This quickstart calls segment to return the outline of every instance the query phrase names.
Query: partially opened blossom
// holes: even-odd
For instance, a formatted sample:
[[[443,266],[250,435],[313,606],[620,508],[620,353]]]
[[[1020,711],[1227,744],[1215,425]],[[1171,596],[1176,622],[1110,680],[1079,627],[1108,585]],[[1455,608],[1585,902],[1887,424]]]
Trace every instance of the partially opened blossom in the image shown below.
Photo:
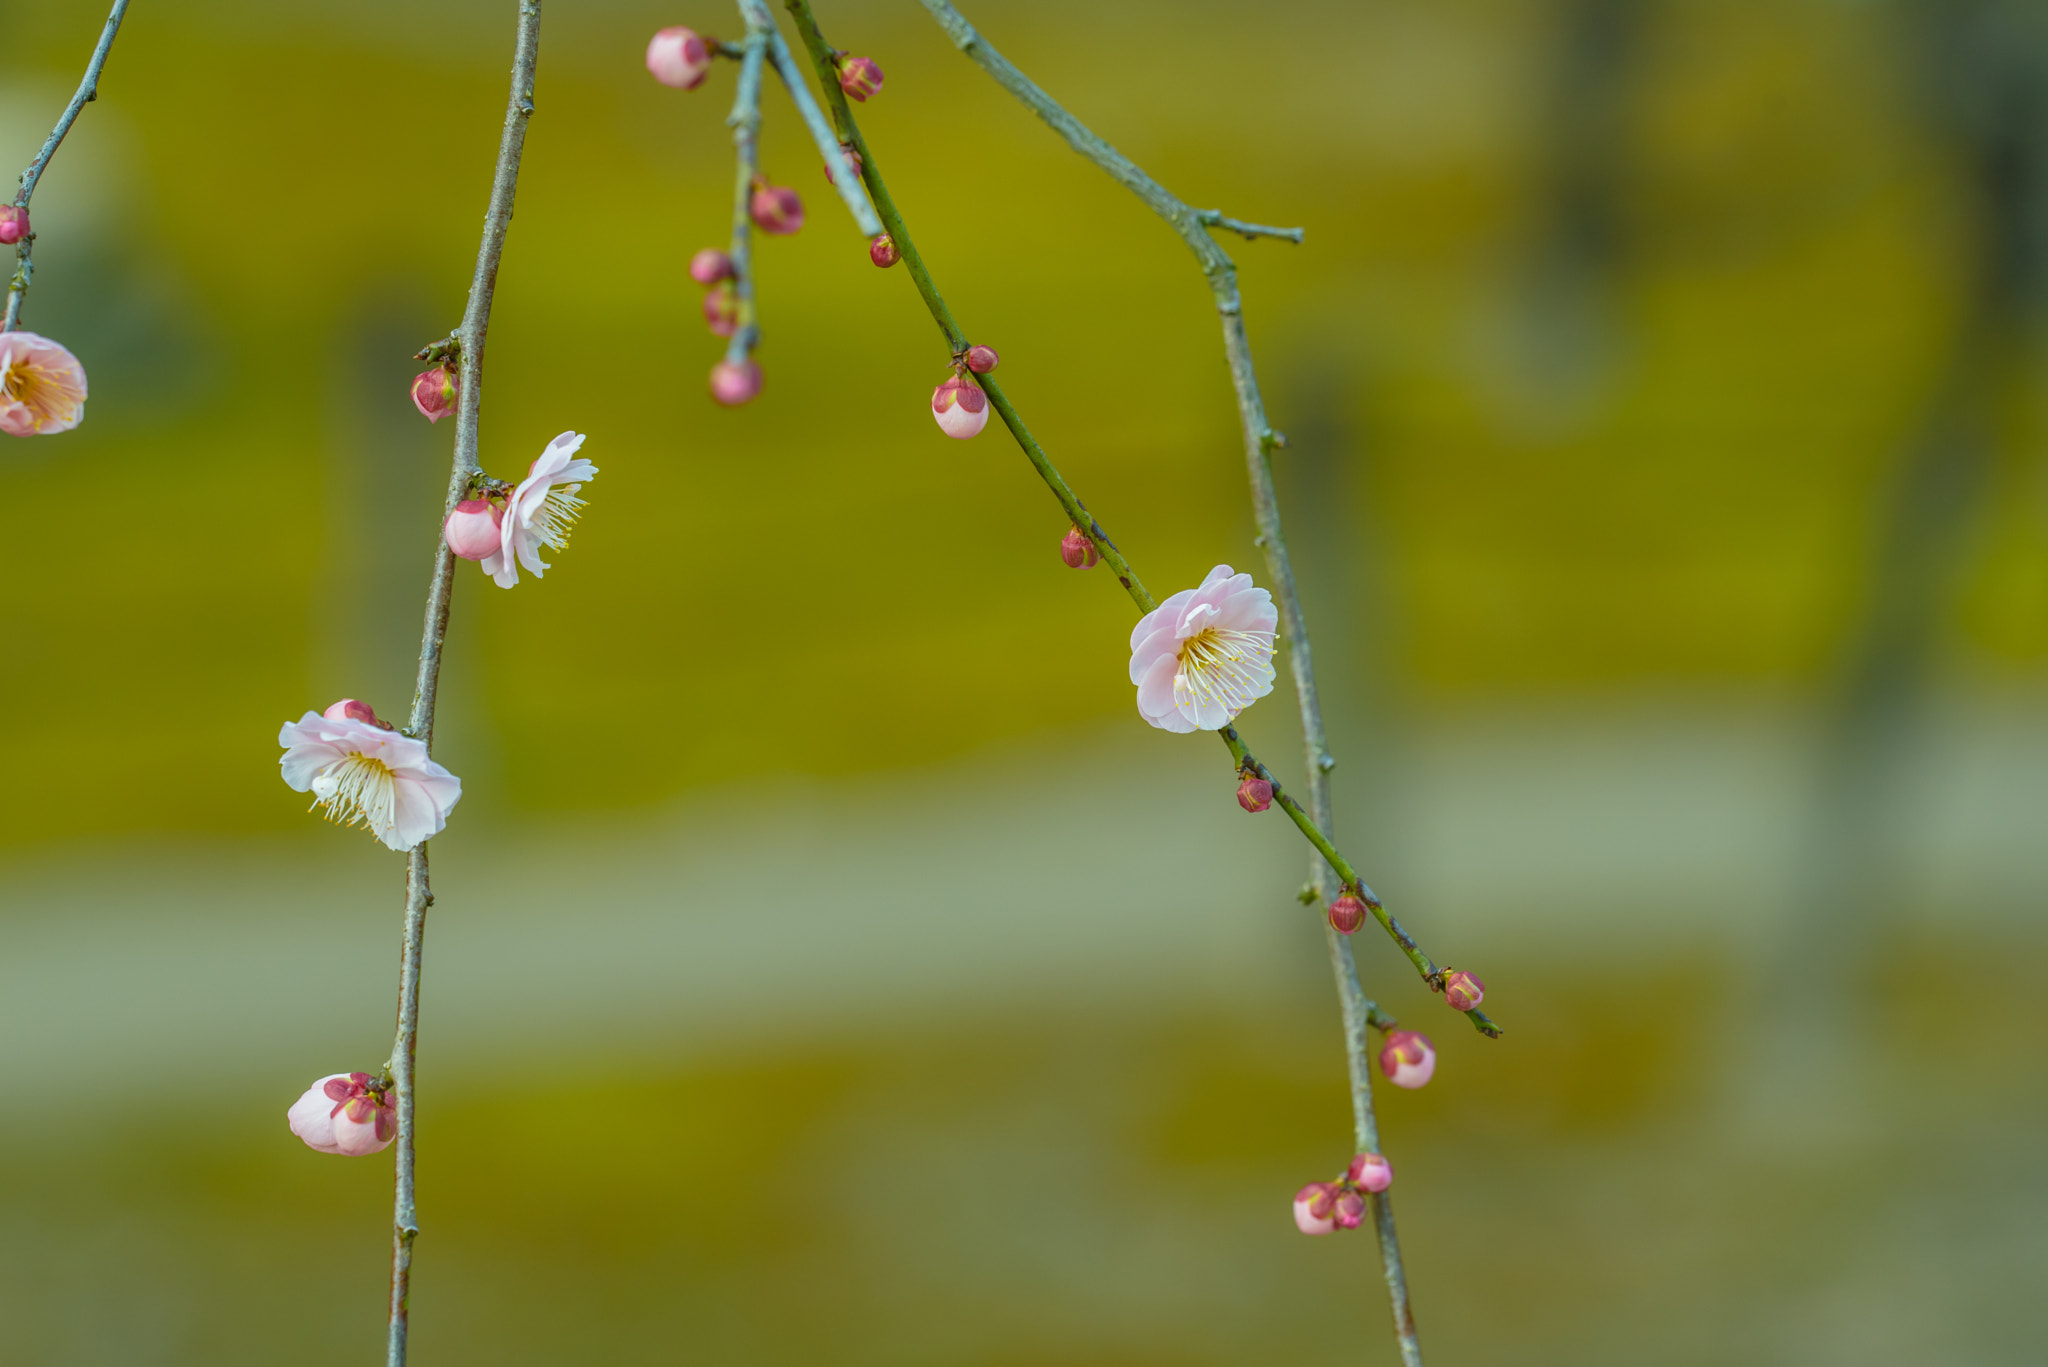
[[[680,25],[660,29],[649,42],[645,57],[646,68],[661,83],[682,90],[694,89],[702,83],[712,63],[708,42],[693,30]]]
[[[1070,568],[1080,569],[1093,567],[1100,558],[1099,551],[1093,541],[1077,527],[1069,530],[1062,539],[1060,546],[1061,560]]]
[[[935,388],[932,400],[932,408],[935,421],[948,436],[962,440],[972,438],[986,426],[989,416],[989,405],[986,395],[976,383],[962,375],[955,374]]]
[[[585,504],[576,494],[599,470],[586,459],[574,458],[586,436],[570,431],[558,435],[531,465],[529,474],[508,498],[502,514],[500,551],[481,560],[482,569],[501,587],[510,588],[517,584],[521,565],[540,579],[549,567],[537,554],[542,546],[558,551],[566,546],[570,530]]]
[[[1253,586],[1250,575],[1235,573],[1229,565],[1216,565],[1196,589],[1179,591],[1141,619],[1131,634],[1130,680],[1137,686],[1138,710],[1150,725],[1173,732],[1220,729],[1275,686],[1273,665],[1277,612],[1267,591]]]
[[[1391,1185],[1392,1171],[1390,1163],[1383,1155],[1375,1153],[1357,1155],[1347,1169],[1346,1181],[1366,1192],[1375,1193],[1384,1191]]]
[[[1336,1184],[1313,1182],[1303,1187],[1294,1197],[1293,1212],[1297,1226],[1302,1233],[1312,1235],[1330,1234],[1336,1228],[1335,1205],[1339,1193]]]
[[[421,373],[415,378],[410,393],[416,408],[432,423],[437,423],[443,417],[454,411],[459,392],[459,381],[456,372],[443,365]]]
[[[314,794],[315,806],[342,825],[363,825],[387,847],[404,852],[445,829],[447,815],[461,798],[461,780],[430,758],[425,744],[379,724],[368,708],[345,700],[324,714],[309,711],[297,722],[284,724],[279,734],[281,774],[290,789]]]
[[[357,1072],[331,1075],[317,1080],[288,1110],[288,1125],[292,1132],[317,1151],[348,1156],[362,1156],[385,1149],[396,1135],[396,1107],[391,1095],[367,1073]]]
[[[482,499],[466,499],[459,502],[444,520],[444,539],[450,550],[459,557],[474,561],[481,561],[497,552],[502,546],[502,522],[503,510],[498,504]]]
[[[1428,1037],[1418,1032],[1397,1029],[1389,1032],[1379,1058],[1381,1070],[1395,1086],[1410,1089],[1420,1088],[1430,1081],[1436,1065],[1436,1053]]]
[[[77,358],[59,343],[28,331],[0,332],[0,432],[19,437],[59,433],[78,427],[87,395],[87,376]]]

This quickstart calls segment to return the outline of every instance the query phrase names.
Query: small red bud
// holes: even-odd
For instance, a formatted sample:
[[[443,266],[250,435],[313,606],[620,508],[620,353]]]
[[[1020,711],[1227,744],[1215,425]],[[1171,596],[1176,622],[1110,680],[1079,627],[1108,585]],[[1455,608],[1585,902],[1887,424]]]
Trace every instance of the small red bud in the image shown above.
[[[708,287],[734,276],[733,262],[725,252],[712,248],[706,248],[697,252],[689,262],[688,272],[692,280],[700,285]]]
[[[411,397],[417,408],[432,424],[453,411],[459,388],[457,375],[444,365],[416,376],[411,388]]]
[[[1476,975],[1464,970],[1451,970],[1444,975],[1444,993],[1446,1001],[1456,1010],[1467,1011],[1477,1007],[1484,1000],[1484,984]]]
[[[1392,1184],[1392,1170],[1389,1161],[1379,1153],[1357,1155],[1347,1169],[1346,1180],[1367,1192],[1377,1193],[1384,1191]],[[1362,1212],[1363,1204],[1362,1199],[1359,1206]]]
[[[1354,1190],[1346,1190],[1336,1199],[1333,1220],[1337,1227],[1344,1229],[1356,1229],[1362,1224],[1366,1206],[1363,1196]]]
[[[759,393],[762,386],[762,374],[758,363],[749,358],[738,363],[722,360],[713,367],[709,377],[712,396],[722,405],[735,406],[748,402]]]
[[[967,351],[965,358],[968,369],[978,374],[986,374],[994,370],[999,362],[999,356],[994,348],[983,345],[975,345]]]
[[[792,188],[761,184],[753,192],[749,206],[752,219],[761,230],[772,235],[788,235],[797,232],[804,222],[804,210],[800,196]]]
[[[877,267],[888,268],[897,263],[900,258],[900,253],[890,234],[884,233],[872,240],[869,251],[871,260]]]
[[[727,283],[711,290],[704,297],[702,307],[707,326],[712,334],[721,337],[731,337],[738,327],[739,317],[739,306],[736,292]]]
[[[862,102],[882,89],[884,74],[877,64],[867,57],[858,56],[844,59],[839,63],[839,82],[843,92],[857,102]]]
[[[864,165],[863,159],[857,149],[842,143],[840,149],[857,179],[861,175]],[[823,165],[825,176],[828,182],[837,185],[831,164],[828,159]]]
[[[1329,924],[1344,935],[1352,934],[1364,923],[1366,908],[1362,900],[1350,892],[1346,892],[1330,904],[1328,911]]]
[[[1436,1063],[1436,1055],[1431,1041],[1419,1032],[1397,1029],[1388,1033],[1386,1044],[1379,1056],[1381,1070],[1395,1086],[1409,1089],[1420,1088],[1431,1079]]]
[[[9,204],[0,206],[0,245],[13,245],[30,234],[30,220],[28,208]]]
[[[478,562],[501,551],[502,507],[485,499],[466,499],[459,502],[444,520],[444,541],[452,552],[459,557]]]
[[[1077,528],[1072,528],[1063,538],[1060,544],[1060,554],[1063,561],[1069,568],[1079,569],[1092,567],[1101,558],[1094,542]]]
[[[1263,812],[1271,806],[1273,794],[1272,784],[1268,780],[1252,775],[1246,775],[1237,790],[1237,800],[1244,810],[1251,813]]]
[[[661,83],[677,89],[690,90],[702,83],[713,62],[705,39],[687,27],[673,26],[659,30],[649,42],[645,58],[647,69]]]

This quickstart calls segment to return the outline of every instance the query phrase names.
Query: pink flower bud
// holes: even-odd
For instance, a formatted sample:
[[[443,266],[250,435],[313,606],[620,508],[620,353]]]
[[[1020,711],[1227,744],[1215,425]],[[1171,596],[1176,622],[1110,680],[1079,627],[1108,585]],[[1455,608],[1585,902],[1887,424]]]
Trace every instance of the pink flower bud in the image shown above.
[[[454,554],[466,560],[478,561],[501,552],[502,507],[484,499],[467,499],[458,503],[444,521],[444,541]]]
[[[1332,1232],[1336,1226],[1334,1218],[1337,1193],[1333,1184],[1316,1182],[1307,1185],[1297,1192],[1293,1202],[1293,1210],[1296,1223],[1302,1233],[1312,1235],[1324,1235]]]
[[[1388,1034],[1386,1044],[1379,1056],[1381,1070],[1395,1086],[1410,1089],[1420,1088],[1431,1079],[1437,1061],[1432,1042],[1419,1032],[1395,1029]]]
[[[688,273],[691,279],[700,285],[708,287],[734,276],[733,263],[725,252],[712,248],[706,248],[697,252],[692,258],[688,267]]]
[[[1353,894],[1346,892],[1330,904],[1328,911],[1329,923],[1342,934],[1349,935],[1355,932],[1364,922],[1366,911],[1363,901]]]
[[[1336,1199],[1333,1214],[1334,1223],[1341,1229],[1356,1229],[1362,1224],[1366,1206],[1365,1198],[1354,1190],[1345,1190]]]
[[[30,234],[30,221],[28,208],[9,204],[0,206],[0,245],[13,245]]]
[[[1376,1193],[1385,1191],[1392,1183],[1392,1170],[1389,1161],[1379,1153],[1357,1155],[1347,1169],[1346,1180],[1367,1192]]]
[[[864,162],[858,150],[846,144],[841,144],[841,151],[857,179],[863,170]],[[828,182],[836,185],[836,180],[830,160],[823,163],[824,174]]]
[[[1444,975],[1444,993],[1446,1001],[1456,1010],[1467,1011],[1477,1007],[1484,999],[1484,983],[1475,975],[1465,970],[1453,970]]]
[[[887,268],[893,266],[900,258],[900,253],[890,234],[884,233],[872,240],[869,251],[871,261],[878,267]]]
[[[659,30],[648,43],[645,60],[647,69],[662,84],[682,90],[694,89],[702,83],[713,61],[705,39],[687,27],[674,26]]]
[[[716,401],[727,406],[735,406],[746,403],[758,394],[762,386],[762,374],[758,364],[750,358],[737,363],[722,360],[713,366],[710,376],[711,393]]]
[[[331,705],[323,711],[322,716],[329,720],[350,720],[373,725],[380,725],[372,707],[368,704],[354,699],[343,699]]]
[[[454,410],[459,390],[459,381],[455,372],[443,365],[418,375],[411,386],[411,397],[417,408],[431,423],[436,423]]]
[[[1263,812],[1271,806],[1273,793],[1272,785],[1268,780],[1248,775],[1242,780],[1237,792],[1237,800],[1245,811],[1252,813]]]
[[[932,404],[935,420],[946,434],[957,439],[971,439],[984,428],[988,420],[989,408],[986,396],[979,386],[957,373],[934,389]]]
[[[867,57],[850,57],[841,61],[838,66],[840,87],[846,95],[857,102],[863,102],[882,88],[884,76],[879,66]]]
[[[328,1075],[315,1081],[289,1109],[287,1115],[290,1130],[316,1151],[360,1157],[388,1146],[396,1131],[396,1104],[390,1093],[374,1090],[375,1079],[365,1072]]]
[[[707,326],[712,334],[721,337],[730,337],[739,327],[739,306],[736,292],[728,285],[721,285],[705,294],[702,307]]]
[[[749,206],[750,214],[755,224],[763,231],[772,235],[788,235],[797,232],[804,222],[804,210],[800,196],[792,188],[761,184],[753,192]]]
[[[999,363],[999,356],[994,348],[983,345],[977,345],[970,348],[966,354],[965,361],[968,369],[977,374],[986,374],[993,371]]]
[[[342,1103],[331,1118],[337,1152],[345,1156],[364,1156],[380,1151],[391,1143],[396,1133],[396,1101],[388,1095],[355,1095]]]
[[[1069,568],[1079,569],[1092,567],[1101,558],[1094,542],[1077,528],[1072,528],[1060,542],[1060,554],[1063,561]]]

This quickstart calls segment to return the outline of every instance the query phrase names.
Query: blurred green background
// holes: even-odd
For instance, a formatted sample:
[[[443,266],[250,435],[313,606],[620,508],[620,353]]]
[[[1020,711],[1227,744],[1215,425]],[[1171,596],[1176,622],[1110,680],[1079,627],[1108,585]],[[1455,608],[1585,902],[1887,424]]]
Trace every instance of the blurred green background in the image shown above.
[[[1061,101],[1193,204],[1309,230],[1306,245],[1233,243],[1271,411],[1293,442],[1275,458],[1331,716],[1341,842],[1437,958],[1482,971],[1507,1038],[1488,1044],[1429,999],[1382,939],[1358,939],[1367,987],[1441,1046],[1436,1082],[1379,1099],[1425,1349],[1438,1364],[2034,1363],[2048,1322],[2042,908],[2048,777],[2048,401],[2040,320],[2048,242],[2048,11],[2016,0],[1483,0],[1095,5],[977,0],[967,16]],[[551,575],[505,594],[461,567],[439,741],[467,794],[436,855],[421,1028],[419,1363],[1313,1364],[1394,1361],[1370,1238],[1302,1239],[1286,1201],[1349,1156],[1340,1042],[1317,919],[1294,903],[1305,849],[1277,817],[1240,814],[1220,746],[1143,727],[1123,672],[1131,607],[1106,576],[1061,568],[1059,509],[1001,433],[951,443],[924,416],[947,354],[903,272],[873,270],[780,93],[767,101],[765,169],[807,196],[811,221],[759,250],[766,392],[742,411],[714,407],[690,253],[725,240],[730,66],[688,95],[649,80],[639,54],[661,24],[735,33],[730,11],[621,2],[550,6],[528,154],[487,353],[484,464],[512,477],[561,429],[589,432],[591,508]],[[388,1048],[401,867],[365,836],[320,824],[275,776],[276,724],[347,694],[403,711],[451,436],[410,408],[411,353],[459,318],[504,101],[511,0],[313,6],[138,0],[100,88],[36,195],[37,276],[23,320],[78,352],[94,393],[79,432],[0,446],[9,527],[0,608],[0,1361],[28,1364],[360,1363],[380,1348],[390,1160],[315,1156],[284,1132],[283,1109],[315,1075],[378,1065]],[[820,1],[827,35],[888,72],[860,120],[947,297],[1065,472],[1161,596],[1224,560],[1261,574],[1214,312],[1185,248],[953,51],[917,4]],[[71,90],[105,11],[97,0],[0,9],[0,167],[24,165]],[[1243,723],[1268,758],[1298,763],[1285,686]]]

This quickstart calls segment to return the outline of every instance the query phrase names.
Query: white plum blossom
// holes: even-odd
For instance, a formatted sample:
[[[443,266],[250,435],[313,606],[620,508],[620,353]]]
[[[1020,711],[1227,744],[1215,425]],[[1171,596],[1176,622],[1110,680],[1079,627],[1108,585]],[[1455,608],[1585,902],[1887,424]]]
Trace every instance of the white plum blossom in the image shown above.
[[[569,532],[586,503],[575,495],[599,470],[586,459],[573,458],[586,437],[570,430],[553,439],[506,502],[500,527],[500,550],[481,560],[481,567],[500,586],[509,589],[518,583],[520,565],[540,578],[550,566],[538,558],[541,545],[555,551],[566,547]]]
[[[346,700],[323,714],[308,711],[298,722],[285,724],[279,732],[281,776],[294,791],[314,793],[315,805],[342,825],[364,825],[388,848],[407,851],[444,829],[447,815],[461,798],[461,780],[429,757],[426,744],[380,725],[364,705]]]
[[[1173,732],[1222,729],[1254,701],[1272,691],[1277,611],[1267,590],[1254,587],[1250,575],[1235,573],[1228,564],[1215,566],[1196,589],[1177,592],[1141,619],[1131,634],[1130,680],[1137,686],[1137,708],[1150,725]]]

